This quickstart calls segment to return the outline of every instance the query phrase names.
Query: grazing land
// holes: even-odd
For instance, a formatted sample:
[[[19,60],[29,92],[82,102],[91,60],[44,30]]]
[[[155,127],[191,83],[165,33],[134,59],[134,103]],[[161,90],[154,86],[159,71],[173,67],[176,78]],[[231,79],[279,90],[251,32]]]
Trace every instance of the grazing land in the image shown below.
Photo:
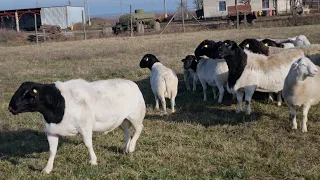
[[[276,107],[276,102],[268,104],[263,95],[255,94],[253,102],[253,112],[250,117],[244,113],[236,114],[236,101],[229,95],[225,96],[223,104],[219,105],[208,90],[208,102],[202,102],[202,89],[199,85],[196,93],[186,91],[183,80],[181,59],[192,52],[203,39],[221,40],[230,39],[239,42],[246,38],[268,38],[283,39],[301,34],[306,35],[312,43],[320,43],[319,25],[306,26],[252,29],[207,31],[179,34],[156,35],[135,37],[123,37],[82,41],[43,43],[39,45],[9,46],[0,46],[0,100],[1,104],[0,115],[0,179],[155,179],[299,179],[320,179],[320,123],[318,119],[320,115],[319,106],[312,107],[309,112],[308,133],[302,133],[300,128],[293,132],[289,119],[289,108],[284,104],[280,107]],[[94,133],[93,140],[94,149],[98,158],[98,166],[89,166],[89,153],[80,135],[72,137],[61,137],[53,171],[49,176],[40,172],[45,167],[49,154],[49,146],[44,131],[44,124],[41,113],[28,113],[12,116],[7,109],[10,98],[21,83],[25,81],[33,81],[45,83],[68,80],[73,78],[83,78],[90,81],[113,78],[125,78],[135,81],[139,86],[144,96],[148,108],[143,131],[138,141],[136,151],[128,156],[122,153],[124,139],[122,131],[118,129],[105,135],[101,133]],[[154,100],[149,83],[149,69],[139,69],[140,58],[147,53],[153,53],[168,67],[176,71],[179,77],[179,91],[176,100],[177,112],[164,117],[160,116],[160,111],[153,110]],[[302,117],[302,111],[298,110],[298,123]]]

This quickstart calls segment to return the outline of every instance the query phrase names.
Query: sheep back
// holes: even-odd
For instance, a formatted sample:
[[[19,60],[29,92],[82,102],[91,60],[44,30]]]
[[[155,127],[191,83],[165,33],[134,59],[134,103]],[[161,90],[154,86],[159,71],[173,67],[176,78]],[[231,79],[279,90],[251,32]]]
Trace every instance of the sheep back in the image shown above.
[[[177,94],[178,83],[178,79],[176,73],[172,70],[171,69],[166,67],[159,62],[157,62],[152,66],[152,70],[150,80],[151,88],[154,94],[155,95],[159,97],[166,97],[170,99]]]

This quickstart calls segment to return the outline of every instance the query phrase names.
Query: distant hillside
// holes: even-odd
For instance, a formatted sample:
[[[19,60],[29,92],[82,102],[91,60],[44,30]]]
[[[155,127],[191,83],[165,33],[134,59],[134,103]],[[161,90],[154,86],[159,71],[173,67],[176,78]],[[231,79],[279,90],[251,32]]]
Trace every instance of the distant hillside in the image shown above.
[[[122,14],[119,13],[115,13],[111,14],[104,14],[90,15],[93,17],[102,18],[106,18],[110,19],[117,18]],[[157,10],[159,11],[154,11],[155,14],[162,14],[165,12],[161,11]],[[174,10],[168,10],[167,12],[168,14],[172,14],[176,11]],[[150,11],[145,11],[148,12],[152,12]]]

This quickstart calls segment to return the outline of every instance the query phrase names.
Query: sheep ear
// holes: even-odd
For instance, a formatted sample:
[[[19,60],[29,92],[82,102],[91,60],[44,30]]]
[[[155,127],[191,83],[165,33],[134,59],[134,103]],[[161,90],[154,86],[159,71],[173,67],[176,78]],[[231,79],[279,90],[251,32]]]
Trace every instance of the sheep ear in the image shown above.
[[[238,47],[237,44],[233,44],[231,47],[231,50],[233,50],[237,48]]]
[[[297,69],[298,65],[298,63],[296,62],[292,64],[292,67],[295,71]]]
[[[182,59],[181,62],[184,62],[185,60],[186,59]]]

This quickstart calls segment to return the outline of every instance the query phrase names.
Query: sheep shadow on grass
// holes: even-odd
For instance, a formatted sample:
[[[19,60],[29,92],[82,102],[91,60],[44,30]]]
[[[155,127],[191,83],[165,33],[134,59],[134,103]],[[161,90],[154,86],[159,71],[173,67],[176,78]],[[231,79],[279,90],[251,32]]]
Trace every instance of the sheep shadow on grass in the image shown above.
[[[47,139],[46,133],[33,130],[21,130],[19,131],[10,131],[0,132],[0,160],[8,161],[9,162],[15,165],[19,164],[20,163],[18,159],[21,158],[38,158],[38,156],[33,154],[36,153],[49,152],[49,145]],[[59,147],[62,144],[66,143],[70,143],[70,141],[64,138],[59,137]]]
[[[151,112],[147,112],[146,119],[153,120],[161,120],[175,122],[180,122],[195,123],[200,124],[206,127],[211,126],[228,124],[231,125],[235,125],[259,120],[265,114],[262,112],[252,111],[251,115],[246,115],[244,111],[238,114],[235,113],[237,107],[237,103],[236,99],[232,100],[232,95],[225,91],[222,104],[218,104],[217,99],[214,99],[211,87],[208,87],[207,92],[207,101],[203,103],[203,93],[201,85],[197,85],[197,92],[187,91],[185,85],[183,78],[183,74],[177,74],[179,80],[178,89],[178,94],[176,98],[176,108],[177,112],[172,114],[170,108],[171,108],[169,99],[167,102],[167,110],[169,114],[168,116],[160,116],[161,104],[160,105],[160,110],[155,113]],[[138,85],[144,97],[147,107],[151,107],[154,108],[155,102],[154,96],[151,89],[150,84],[149,78],[135,82],[138,84]],[[253,96],[253,100],[266,101],[268,94],[266,93],[255,92]],[[245,104],[242,105],[245,111]]]

